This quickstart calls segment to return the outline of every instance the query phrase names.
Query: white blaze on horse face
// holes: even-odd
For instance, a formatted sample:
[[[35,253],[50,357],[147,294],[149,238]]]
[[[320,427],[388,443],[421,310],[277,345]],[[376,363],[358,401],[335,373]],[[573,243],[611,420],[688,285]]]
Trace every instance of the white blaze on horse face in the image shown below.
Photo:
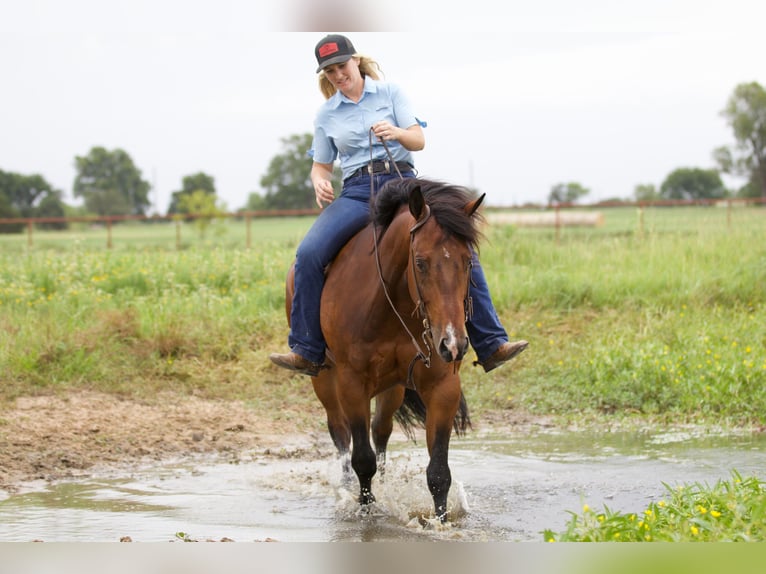
[[[453,360],[457,360],[458,352],[457,338],[455,334],[455,329],[451,322],[446,328],[446,332],[447,336],[445,342],[446,347],[450,352],[452,356]]]
[[[444,247],[443,248],[443,253],[445,258],[448,259],[452,256],[446,246]]]

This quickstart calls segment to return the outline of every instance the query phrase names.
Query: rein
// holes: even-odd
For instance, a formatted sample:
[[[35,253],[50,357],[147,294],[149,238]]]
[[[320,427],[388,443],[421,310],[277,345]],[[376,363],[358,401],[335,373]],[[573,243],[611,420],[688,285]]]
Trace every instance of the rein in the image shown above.
[[[415,389],[413,374],[415,363],[419,360],[423,361],[425,367],[430,369],[432,349],[428,342],[428,338],[430,331],[430,324],[413,267],[413,278],[418,298],[418,302],[413,313],[417,312],[422,318],[423,330],[421,337],[428,353],[425,354],[395,306],[390,296],[382,271],[378,246],[377,225],[373,222],[373,233],[375,258],[378,274],[382,288],[389,305],[409,336],[417,352],[410,364],[408,370],[407,386]],[[425,204],[425,215],[410,230],[410,249],[413,256],[412,245],[415,232],[423,226],[430,217],[430,206]],[[371,202],[375,195],[374,180],[372,172],[373,159],[372,154],[372,128],[369,132],[370,164],[369,168],[371,189],[370,198]],[[404,179],[385,141],[381,139],[384,148],[400,179]],[[412,266],[414,267],[414,257],[410,256]]]

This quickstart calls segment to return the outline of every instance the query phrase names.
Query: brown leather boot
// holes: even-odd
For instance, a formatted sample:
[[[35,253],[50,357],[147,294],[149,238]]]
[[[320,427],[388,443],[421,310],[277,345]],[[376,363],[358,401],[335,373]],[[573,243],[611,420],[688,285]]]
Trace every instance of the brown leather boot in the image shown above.
[[[291,351],[285,354],[280,354],[272,353],[269,358],[272,362],[278,366],[314,377],[318,375],[321,369],[327,367],[318,363],[314,363]]]
[[[481,364],[486,372],[489,372],[515,357],[526,349],[528,345],[528,342],[524,340],[513,342],[505,342],[487,359],[483,363],[475,360],[474,365],[478,365]]]

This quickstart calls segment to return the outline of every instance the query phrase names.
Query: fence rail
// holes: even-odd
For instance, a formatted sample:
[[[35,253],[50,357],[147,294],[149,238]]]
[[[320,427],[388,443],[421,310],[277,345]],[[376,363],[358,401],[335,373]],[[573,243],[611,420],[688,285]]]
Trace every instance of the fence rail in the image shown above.
[[[606,212],[620,208],[636,208],[638,213],[636,225],[639,235],[646,231],[645,212],[657,208],[700,207],[726,208],[726,225],[731,227],[733,214],[737,208],[766,206],[766,198],[726,198],[728,199],[666,200],[628,202],[624,201],[610,201],[587,204],[565,203],[542,205],[529,204],[521,206],[489,206],[484,209],[490,222],[505,223],[521,226],[525,225],[518,216],[528,215],[528,221],[535,221],[530,226],[554,228],[557,241],[563,228],[573,225],[578,226],[586,225],[598,226],[603,224],[602,209]],[[95,225],[103,225],[106,231],[106,248],[113,249],[113,228],[115,224],[130,222],[151,223],[174,223],[176,248],[181,249],[183,224],[200,220],[227,220],[245,222],[246,248],[252,248],[252,224],[256,219],[315,216],[320,213],[320,209],[302,209],[298,210],[264,210],[218,214],[214,216],[196,213],[178,215],[126,215],[19,218],[0,218],[0,237],[8,237],[8,233],[3,231],[3,226],[13,226],[25,228],[28,247],[33,247],[36,225],[84,223]],[[574,217],[575,213],[583,214],[590,210],[592,217]]]

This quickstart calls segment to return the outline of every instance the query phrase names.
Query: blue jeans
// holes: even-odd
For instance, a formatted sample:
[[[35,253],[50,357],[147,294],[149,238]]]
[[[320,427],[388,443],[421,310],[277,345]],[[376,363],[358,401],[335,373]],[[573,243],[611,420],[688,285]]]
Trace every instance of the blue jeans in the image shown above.
[[[320,317],[320,305],[325,269],[345,244],[369,222],[371,177],[375,178],[373,187],[378,191],[389,179],[398,178],[398,173],[353,176],[345,181],[340,196],[323,209],[297,249],[295,261],[295,286],[291,311],[291,328],[288,338],[288,343],[292,351],[314,363],[324,363],[326,344],[321,330]],[[508,337],[495,311],[484,274],[477,256],[473,253],[472,285],[469,290],[473,301],[473,315],[467,324],[469,338],[480,362],[486,360]],[[404,177],[414,177],[414,172],[403,172]]]

